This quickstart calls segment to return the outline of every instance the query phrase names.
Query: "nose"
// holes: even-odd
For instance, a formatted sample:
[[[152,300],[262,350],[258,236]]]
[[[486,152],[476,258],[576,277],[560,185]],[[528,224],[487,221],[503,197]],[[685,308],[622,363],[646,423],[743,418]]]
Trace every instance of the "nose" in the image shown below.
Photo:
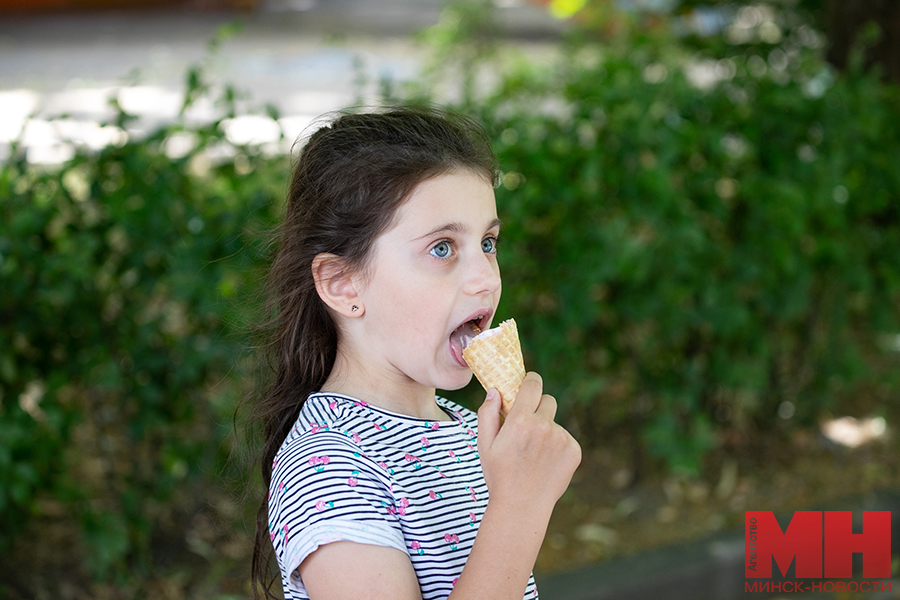
[[[479,252],[477,257],[473,258],[473,263],[467,272],[465,291],[471,295],[492,294],[500,288],[501,280],[499,269],[495,256]]]

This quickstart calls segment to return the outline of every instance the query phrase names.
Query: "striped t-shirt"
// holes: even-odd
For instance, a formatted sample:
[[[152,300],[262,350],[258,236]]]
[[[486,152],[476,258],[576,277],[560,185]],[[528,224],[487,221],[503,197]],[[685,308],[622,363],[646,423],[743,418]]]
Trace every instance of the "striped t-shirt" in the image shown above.
[[[435,402],[453,419],[449,421],[428,421],[386,411],[351,397],[316,392],[308,397],[294,426],[276,455],[269,494],[269,520],[270,534],[282,575],[286,600],[309,598],[296,568],[321,545],[336,541],[349,541],[396,548],[407,553],[415,571],[424,600],[447,598],[461,573],[470,552],[489,498],[476,446],[477,418],[473,412],[438,396]],[[538,598],[533,576],[529,578],[524,599]]]

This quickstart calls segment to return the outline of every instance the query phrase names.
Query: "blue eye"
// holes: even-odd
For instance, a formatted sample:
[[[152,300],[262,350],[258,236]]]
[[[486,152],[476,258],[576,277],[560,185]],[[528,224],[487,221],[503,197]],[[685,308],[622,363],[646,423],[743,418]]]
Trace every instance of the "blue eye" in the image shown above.
[[[451,247],[449,243],[445,241],[442,241],[437,244],[430,250],[430,254],[438,258],[443,259],[448,258],[451,253]]]
[[[493,237],[489,237],[484,239],[481,243],[482,248],[483,252],[491,254],[496,253],[497,249],[497,239]]]

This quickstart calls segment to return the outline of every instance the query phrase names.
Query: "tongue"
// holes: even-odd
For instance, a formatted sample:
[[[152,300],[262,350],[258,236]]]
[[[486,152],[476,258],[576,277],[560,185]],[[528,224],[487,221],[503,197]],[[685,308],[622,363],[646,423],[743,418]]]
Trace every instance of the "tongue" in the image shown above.
[[[474,322],[470,321],[463,324],[452,333],[450,337],[450,342],[454,349],[458,351],[460,357],[462,356],[462,352],[480,331],[477,327]]]

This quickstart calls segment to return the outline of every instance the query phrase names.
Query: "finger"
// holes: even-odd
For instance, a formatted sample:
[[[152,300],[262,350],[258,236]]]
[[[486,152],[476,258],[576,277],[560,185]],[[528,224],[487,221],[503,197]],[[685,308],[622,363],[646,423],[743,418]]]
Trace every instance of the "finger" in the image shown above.
[[[479,454],[485,454],[487,450],[491,447],[500,429],[501,424],[500,411],[500,393],[495,389],[491,388],[488,392],[485,400],[478,410],[478,434],[476,443],[478,448]]]
[[[540,403],[536,411],[536,414],[554,421],[558,408],[558,404],[556,400],[553,396],[547,394],[541,395]]]
[[[536,410],[540,402],[541,394],[543,385],[541,376],[535,372],[528,372],[525,377],[521,385],[515,400],[509,412],[508,417],[513,418],[517,413],[533,414]]]

